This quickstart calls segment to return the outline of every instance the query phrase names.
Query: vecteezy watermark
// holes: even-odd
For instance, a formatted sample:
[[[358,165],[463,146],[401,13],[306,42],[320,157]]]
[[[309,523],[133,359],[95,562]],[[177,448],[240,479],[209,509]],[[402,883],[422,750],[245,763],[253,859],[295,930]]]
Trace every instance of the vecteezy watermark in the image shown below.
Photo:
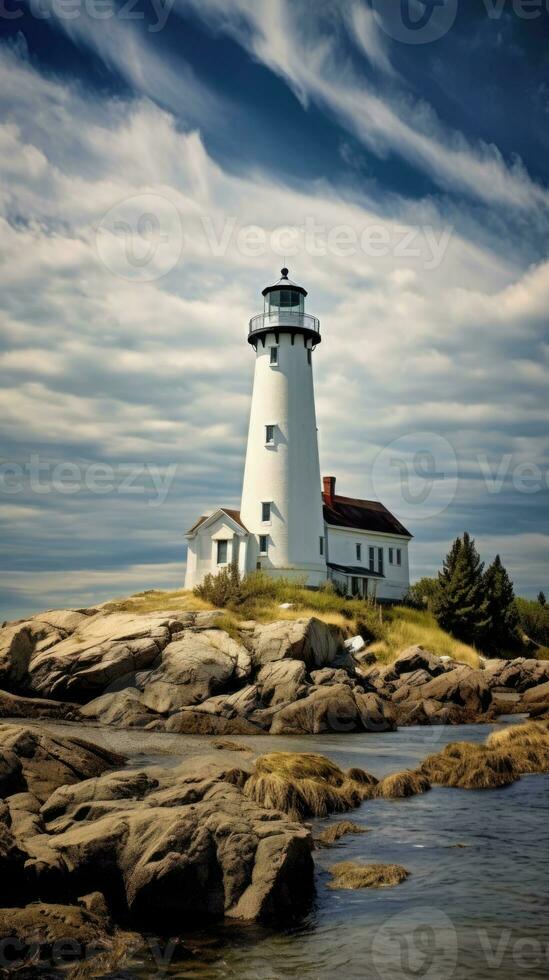
[[[113,205],[102,218],[96,230],[96,246],[99,257],[105,267],[115,275],[127,280],[149,282],[162,278],[178,264],[183,245],[183,230],[178,210],[171,201],[161,195],[145,193],[125,198]]]
[[[160,506],[165,503],[176,476],[178,467],[175,463],[164,466],[148,463],[122,463],[115,465],[97,462],[79,463],[68,461],[53,462],[42,458],[37,454],[32,454],[25,463],[6,461],[0,462],[0,494],[14,496],[28,491],[39,496],[44,496],[52,493],[71,496],[81,493],[103,496],[116,494],[122,496],[140,496],[146,498],[149,506]]]
[[[459,7],[459,0],[371,0],[372,8],[377,23],[381,30],[395,40],[403,43],[419,45],[438,41],[448,33],[455,23]],[[487,16],[490,20],[500,20],[504,14],[510,13],[523,20],[537,20],[545,14],[549,13],[549,0],[481,0]],[[461,0],[466,10],[465,2]],[[480,8],[480,2],[476,6]]]
[[[372,0],[372,8],[377,22],[383,31],[395,40],[409,44],[425,44],[439,40],[451,29],[456,19],[458,8],[458,0]]]
[[[330,226],[318,223],[314,216],[307,216],[300,225],[284,225],[268,230],[256,225],[239,226],[237,217],[226,218],[218,227],[211,217],[203,215],[201,221],[209,249],[214,257],[222,257],[233,247],[246,258],[255,258],[274,253],[281,257],[291,258],[304,253],[314,258],[329,256],[346,259],[360,254],[373,259],[391,256],[396,259],[418,260],[425,270],[432,270],[440,266],[446,254],[454,229],[449,225],[437,228],[431,225],[415,226],[398,226],[391,223],[371,223],[360,227],[347,223]]]
[[[436,907],[413,907],[389,918],[375,933],[372,943],[372,961],[378,980],[408,980],[413,977],[425,980],[450,980],[454,975],[458,960],[458,939],[457,932],[450,918]]]
[[[106,21],[114,19],[125,21],[146,21],[146,30],[150,33],[157,33],[165,27],[175,0],[148,0],[149,9],[137,0],[126,0],[118,5],[111,0],[0,0],[0,20],[18,21],[27,12],[37,20],[48,20],[52,19],[73,21],[83,17],[89,20]]]
[[[241,225],[235,215],[218,220],[207,214],[193,217],[192,225],[187,225],[184,234],[182,220],[174,204],[162,195],[147,193],[132,195],[113,204],[95,227],[96,249],[101,262],[111,273],[127,280],[149,282],[160,278],[176,267],[184,248],[189,247],[194,254],[210,253],[216,259],[235,251],[245,258],[254,259],[267,255],[289,258],[305,254],[315,258],[323,257],[348,258],[361,255],[371,259],[391,258],[430,271],[440,267],[446,255],[453,233],[453,226],[400,226],[391,222],[378,222],[357,226],[349,223],[330,226],[318,222],[314,216],[308,216],[299,224],[266,228],[255,225]]]
[[[389,486],[399,499],[398,512],[403,521],[432,518],[443,512],[454,500],[458,487],[458,461],[456,453],[450,442],[441,435],[429,432],[418,432],[400,437],[381,450],[374,462],[372,473],[373,486],[380,500],[386,498]]]
[[[15,976],[27,966],[36,969],[38,964],[45,969],[62,969],[70,964],[91,962],[105,954],[112,960],[113,951],[108,941],[95,940],[85,943],[68,935],[51,942],[24,941],[18,936],[8,936],[0,939],[0,969],[14,971]],[[155,976],[164,973],[181,954],[183,944],[179,938],[175,938],[161,941],[153,936],[143,936],[140,942],[140,959],[149,960],[155,968]],[[125,952],[121,947],[119,959],[124,960]],[[128,946],[127,952],[130,953],[134,947]]]

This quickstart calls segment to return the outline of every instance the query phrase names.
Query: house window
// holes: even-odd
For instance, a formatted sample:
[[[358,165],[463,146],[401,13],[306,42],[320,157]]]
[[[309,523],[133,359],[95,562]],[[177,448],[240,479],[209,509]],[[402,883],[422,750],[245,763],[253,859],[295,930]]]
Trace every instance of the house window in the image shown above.
[[[266,425],[265,430],[265,441],[266,445],[274,445],[275,441],[275,425]]]
[[[369,567],[370,571],[375,571],[375,548],[370,546],[369,551]]]
[[[378,571],[380,575],[384,575],[384,552],[383,548],[378,548]]]
[[[228,540],[217,540],[217,564],[222,565],[227,564],[228,560]]]
[[[320,537],[319,541],[320,545],[320,554],[323,558],[324,555],[325,547],[325,542],[324,537]]]
[[[262,522],[267,523],[271,521],[271,502],[263,502],[261,506],[262,510]]]
[[[402,553],[401,549],[397,549],[397,565],[400,566],[402,565]]]
[[[268,535],[261,535],[259,538],[259,551],[262,556],[268,556]]]
[[[389,564],[392,565],[394,564],[394,550],[393,548],[389,548]]]
[[[359,562],[363,561],[362,560],[362,545],[358,543],[356,545],[356,560]]]
[[[270,347],[270,366],[277,366],[279,362],[278,347]]]

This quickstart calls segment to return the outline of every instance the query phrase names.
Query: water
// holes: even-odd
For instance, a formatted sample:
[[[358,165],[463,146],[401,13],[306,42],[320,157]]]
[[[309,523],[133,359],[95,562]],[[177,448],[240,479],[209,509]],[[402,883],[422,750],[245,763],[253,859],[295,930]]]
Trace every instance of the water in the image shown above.
[[[311,914],[297,927],[280,932],[234,924],[185,935],[186,954],[167,968],[167,976],[213,980],[236,977],[263,980],[283,978],[371,978],[375,980],[447,980],[461,978],[510,980],[549,977],[549,775],[526,776],[509,788],[481,792],[436,788],[424,795],[401,801],[366,801],[349,818],[370,829],[368,834],[344,837],[335,847],[315,852],[317,895]],[[343,767],[360,766],[379,776],[415,765],[427,755],[453,740],[483,741],[490,729],[487,725],[445,729],[405,729],[393,734],[239,739],[258,753],[281,749],[322,752]],[[110,732],[100,734],[106,745],[128,752],[133,748],[131,764],[159,763],[166,765],[203,752],[208,740],[184,737]],[[411,874],[405,883],[387,890],[332,891],[327,888],[329,865],[342,860],[401,863]],[[140,954],[123,976],[141,978],[162,975],[153,955]],[[333,822],[329,820],[315,823],[315,831]],[[99,741],[97,729],[84,733]]]

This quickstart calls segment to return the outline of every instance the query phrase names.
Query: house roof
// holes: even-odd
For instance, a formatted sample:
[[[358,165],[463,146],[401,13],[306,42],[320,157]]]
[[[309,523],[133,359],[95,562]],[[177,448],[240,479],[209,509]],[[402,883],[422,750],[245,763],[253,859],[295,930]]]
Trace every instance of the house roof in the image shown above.
[[[360,577],[382,579],[386,578],[384,574],[361,566],[347,566],[328,562],[327,564],[330,569],[348,575],[356,577]]]
[[[201,516],[189,530],[186,534],[190,535],[194,533],[206,522],[217,513],[223,513],[231,519],[248,533],[248,530],[241,520],[240,511],[224,507],[219,507],[211,514]]]
[[[370,501],[336,495],[331,498],[324,492],[323,496],[324,506],[324,519],[328,525],[366,531],[385,533],[409,538],[413,536],[384,505],[376,501]]]

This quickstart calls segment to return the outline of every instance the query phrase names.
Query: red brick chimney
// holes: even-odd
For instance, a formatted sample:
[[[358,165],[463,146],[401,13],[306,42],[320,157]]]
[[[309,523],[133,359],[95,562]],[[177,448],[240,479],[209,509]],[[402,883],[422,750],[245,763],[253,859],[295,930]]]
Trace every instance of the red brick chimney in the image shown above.
[[[334,501],[336,484],[336,477],[330,476],[325,476],[323,479],[323,491],[325,502],[328,506],[332,506]]]

